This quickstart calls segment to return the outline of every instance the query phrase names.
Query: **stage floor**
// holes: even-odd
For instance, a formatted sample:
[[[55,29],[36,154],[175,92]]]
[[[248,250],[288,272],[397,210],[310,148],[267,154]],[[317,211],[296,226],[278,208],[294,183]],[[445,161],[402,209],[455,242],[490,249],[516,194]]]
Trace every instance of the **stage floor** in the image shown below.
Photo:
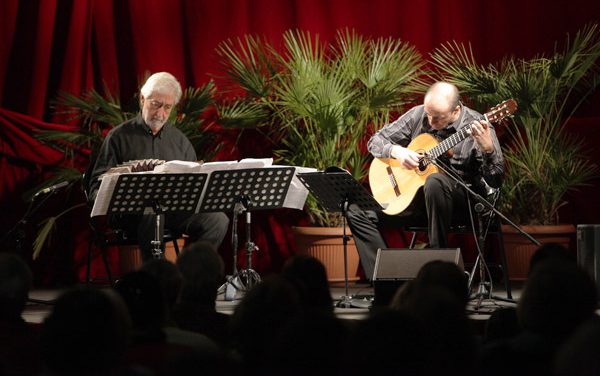
[[[370,284],[353,282],[348,284],[348,293],[343,283],[335,283],[330,285],[331,295],[336,303],[344,302],[346,307],[335,307],[335,313],[339,318],[359,320],[367,318],[372,309],[377,308],[372,304],[375,293],[374,289]],[[506,291],[500,283],[494,283],[493,299],[488,299],[487,294],[482,298],[472,299],[467,306],[467,313],[472,320],[487,320],[491,312],[502,306],[514,306],[521,294],[523,283],[513,281],[511,285],[514,302],[504,301],[507,297]],[[30,292],[30,300],[23,314],[23,318],[28,322],[41,323],[52,309],[54,300],[65,290],[57,289],[36,289]],[[216,307],[219,312],[231,314],[243,296],[242,292],[237,292],[235,300],[229,301],[224,300],[224,295],[219,295],[216,302]],[[94,285],[102,289],[103,286]]]

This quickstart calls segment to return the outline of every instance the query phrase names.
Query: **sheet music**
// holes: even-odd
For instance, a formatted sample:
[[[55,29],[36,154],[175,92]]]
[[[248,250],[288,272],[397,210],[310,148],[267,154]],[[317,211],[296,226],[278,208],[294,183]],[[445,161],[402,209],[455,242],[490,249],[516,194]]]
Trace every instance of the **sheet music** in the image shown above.
[[[301,167],[296,166],[295,169],[294,177],[293,177],[284,202],[283,207],[295,209],[302,210],[308,196],[309,192],[302,182],[297,178],[297,173],[303,173],[314,172],[319,171],[315,168]],[[278,165],[273,167],[289,167],[287,166],[282,166]]]
[[[200,172],[205,173],[209,173],[213,171],[222,170],[228,170],[232,168],[239,163],[236,161],[216,161],[214,162],[209,162],[203,163],[200,169]]]
[[[118,178],[121,174],[108,174],[103,176],[90,216],[93,217],[102,215],[106,215],[113,192]]]
[[[154,168],[154,172],[161,173],[188,173],[201,172],[202,163],[196,162],[176,160],[172,160],[159,165]]]
[[[273,158],[246,158],[239,161],[237,168],[262,168],[269,167],[273,166]],[[276,166],[279,167],[283,167],[281,166]]]

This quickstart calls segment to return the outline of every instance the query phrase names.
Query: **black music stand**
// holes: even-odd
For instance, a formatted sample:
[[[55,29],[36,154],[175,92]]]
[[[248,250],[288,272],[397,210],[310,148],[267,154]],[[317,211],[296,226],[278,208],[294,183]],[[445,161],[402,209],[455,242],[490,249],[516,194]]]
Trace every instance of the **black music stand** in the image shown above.
[[[204,212],[233,212],[232,229],[233,273],[219,289],[219,293],[224,292],[227,300],[235,298],[229,294],[235,294],[235,290],[247,291],[260,281],[260,275],[253,270],[251,260],[252,252],[258,249],[251,239],[251,210],[275,209],[283,206],[290,185],[295,172],[295,167],[272,167],[268,168],[260,168],[213,171],[210,176],[199,211]],[[246,211],[246,268],[241,271],[237,270],[237,251],[238,245],[237,216]],[[231,285],[234,290],[228,289]]]
[[[164,174],[144,173],[136,173],[134,174],[123,174],[118,177],[110,199],[107,214],[134,215],[155,215],[155,239],[150,243],[153,245],[152,254],[154,258],[164,258],[162,247],[162,232],[164,217],[164,213],[177,212],[183,212],[194,213],[198,208],[203,188],[208,174],[192,173],[168,173]]]
[[[349,237],[346,234],[346,216],[347,210],[350,204],[358,205],[362,210],[380,210],[383,208],[362,185],[356,181],[348,171],[335,167],[330,167],[323,172],[303,173],[297,175],[300,180],[315,197],[321,206],[331,212],[341,212],[343,221],[343,246],[344,254],[345,294],[337,305],[338,307],[347,308],[354,306],[352,299],[348,292],[347,242]]]

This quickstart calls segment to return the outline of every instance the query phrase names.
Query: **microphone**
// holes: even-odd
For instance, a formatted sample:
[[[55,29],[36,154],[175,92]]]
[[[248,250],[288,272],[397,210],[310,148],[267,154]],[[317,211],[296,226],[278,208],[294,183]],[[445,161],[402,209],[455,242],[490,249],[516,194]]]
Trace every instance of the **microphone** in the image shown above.
[[[70,183],[66,181],[62,181],[64,182],[61,182],[43,189],[42,189],[36,193],[35,193],[34,197],[36,197],[42,194],[44,194],[51,193],[64,187],[68,185]]]

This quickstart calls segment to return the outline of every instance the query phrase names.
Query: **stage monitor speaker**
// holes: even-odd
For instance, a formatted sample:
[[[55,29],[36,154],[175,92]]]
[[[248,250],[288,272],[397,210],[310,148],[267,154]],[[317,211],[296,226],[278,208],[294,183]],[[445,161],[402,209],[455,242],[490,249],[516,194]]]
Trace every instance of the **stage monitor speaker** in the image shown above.
[[[577,259],[578,265],[587,271],[594,280],[600,292],[600,224],[581,224],[577,226]]]
[[[461,253],[459,248],[453,249],[378,249],[377,254],[373,277],[374,297],[373,305],[379,307],[388,305],[396,291],[404,282],[414,279],[423,265],[434,260],[440,260],[454,263],[462,270],[464,270],[464,265]]]

